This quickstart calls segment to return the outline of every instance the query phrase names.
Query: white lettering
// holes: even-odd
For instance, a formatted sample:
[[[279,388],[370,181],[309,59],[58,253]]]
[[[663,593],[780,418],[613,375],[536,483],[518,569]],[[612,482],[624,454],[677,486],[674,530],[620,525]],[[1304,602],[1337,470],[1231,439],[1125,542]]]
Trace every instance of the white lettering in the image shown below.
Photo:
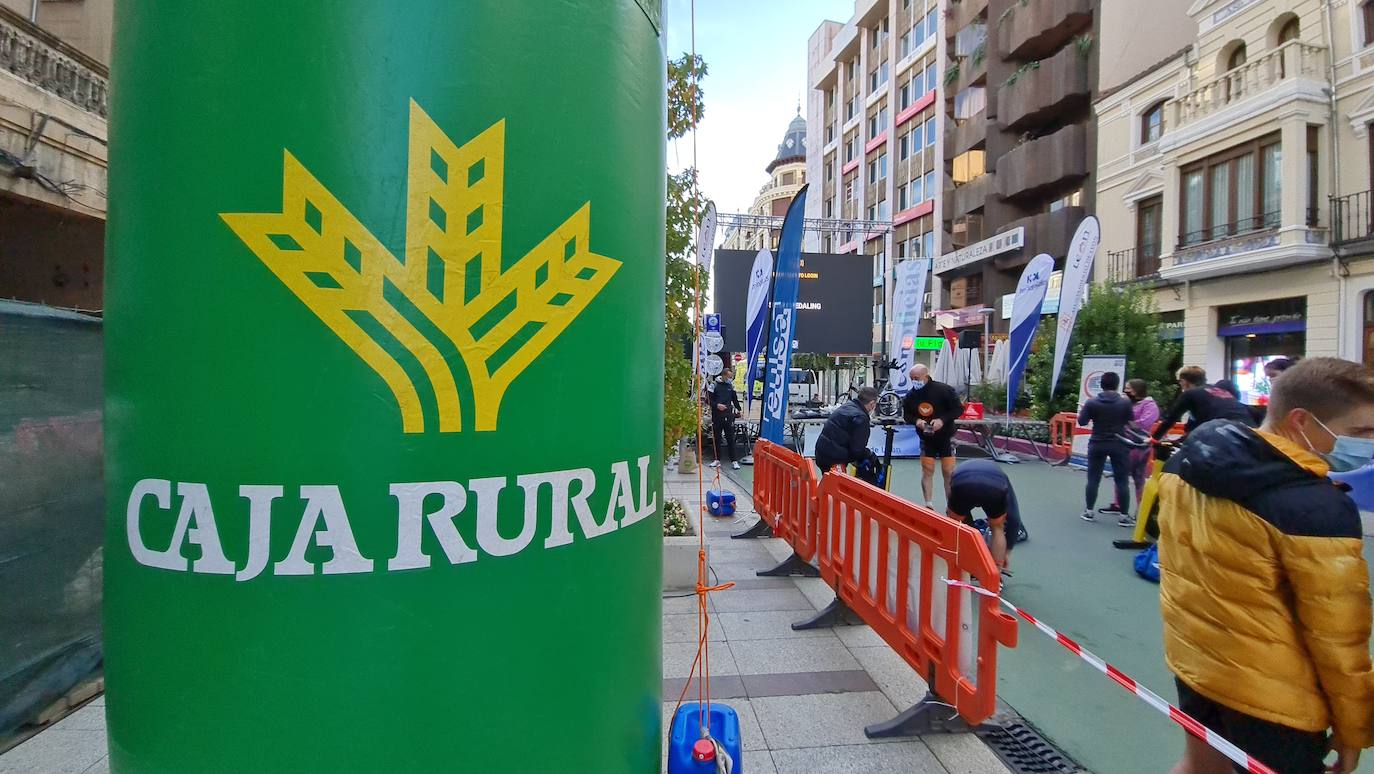
[[[398,540],[397,555],[388,562],[388,570],[421,569],[431,566],[431,557],[422,551],[422,526],[427,519],[434,534],[450,563],[457,564],[476,561],[478,553],[464,541],[453,520],[466,508],[467,494],[463,487],[455,482],[429,482],[425,483],[393,484],[389,491],[398,500]],[[423,511],[424,501],[431,494],[441,495],[443,499],[439,509],[426,515]]]
[[[650,495],[649,480],[648,476],[650,457],[646,455],[638,458],[637,463],[639,470],[639,485],[640,491],[638,505],[632,512],[627,504],[625,514],[620,523],[620,527],[624,528],[656,513],[658,508],[658,498],[657,491]]]
[[[263,485],[246,485],[239,488],[240,496],[249,500],[250,505],[249,526],[249,548],[246,566],[235,575],[236,580],[241,582],[255,578],[264,570],[269,560],[270,546],[270,524],[272,503],[284,494],[283,486]]]
[[[499,477],[476,479],[469,482],[469,487],[477,497],[477,541],[480,549],[493,556],[509,556],[520,552],[530,545],[535,535],[537,524],[537,500],[532,500],[527,489],[520,533],[513,539],[504,538],[499,531],[499,493],[506,487],[506,478]]]
[[[551,491],[551,531],[543,546],[547,549],[567,545],[574,541],[570,529],[569,504],[575,514],[583,534],[589,538],[605,534],[618,528],[616,522],[610,519],[604,524],[597,523],[587,502],[596,485],[596,476],[589,468],[571,470],[548,473],[520,475],[516,481],[525,491],[526,520],[530,521],[537,512],[539,488],[544,484],[549,484]],[[571,494],[571,484],[574,480],[580,484],[576,495]]]
[[[149,496],[155,497],[159,508],[163,510],[170,510],[171,488],[171,481],[163,479],[145,479],[136,483],[130,494],[126,512],[126,530],[131,552],[137,562],[146,566],[163,569],[185,571],[187,567],[187,560],[179,554],[179,541],[174,539],[167,551],[155,551],[147,547],[141,536],[141,511],[142,501]]]
[[[370,572],[374,562],[360,554],[337,485],[302,485],[301,496],[307,501],[297,533],[287,557],[274,565],[274,573],[278,575],[314,575],[314,565],[306,560],[305,553],[313,541],[316,545],[332,548],[333,557],[322,564],[323,574],[344,574]],[[323,519],[324,527],[317,531],[316,526]]]
[[[169,551],[176,551],[179,555],[183,537],[201,548],[201,557],[193,563],[192,570],[197,573],[214,574],[234,574],[235,566],[224,556],[207,488],[204,483],[178,483],[177,493],[183,500]]]

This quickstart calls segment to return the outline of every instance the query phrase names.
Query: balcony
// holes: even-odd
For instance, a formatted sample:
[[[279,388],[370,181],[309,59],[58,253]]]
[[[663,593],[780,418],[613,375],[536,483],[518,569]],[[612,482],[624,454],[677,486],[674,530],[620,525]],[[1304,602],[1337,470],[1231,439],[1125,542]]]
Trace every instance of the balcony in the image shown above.
[[[945,147],[945,156],[951,159],[967,151],[981,146],[986,142],[987,132],[987,122],[986,111],[981,111],[971,118],[965,119],[951,119],[946,122]]]
[[[1338,254],[1366,253],[1374,249],[1374,222],[1374,211],[1370,210],[1374,203],[1371,199],[1371,191],[1364,191],[1341,197],[1332,197],[1331,202],[1332,226],[1332,245]]]
[[[1279,269],[1298,264],[1331,259],[1332,251],[1328,244],[1329,234],[1316,221],[1316,212],[1308,210],[1305,224],[1282,224],[1278,213],[1264,213],[1241,221],[1183,235],[1172,255],[1163,256],[1160,276],[1167,280],[1187,280]]]
[[[945,212],[951,217],[958,217],[980,210],[984,207],[988,192],[993,184],[995,176],[989,173],[985,173],[963,184],[944,189]]]
[[[109,85],[108,71],[105,66],[56,37],[29,23],[25,17],[0,4],[0,68],[39,88],[55,94],[80,108],[103,118],[107,117]]]
[[[1088,174],[1086,129],[1080,125],[1071,125],[1051,134],[1028,142],[1010,151],[998,159],[996,166],[998,193],[1003,199],[1012,199],[1024,195],[1033,194],[1043,189],[1083,178]]]
[[[1039,253],[1046,253],[1057,259],[1065,256],[1075,230],[1086,215],[1084,207],[1065,207],[1052,212],[1043,213],[1009,223],[1000,231],[1008,231],[1018,227],[1026,227],[1025,244],[1019,258],[1012,256],[997,260],[998,268],[1005,269],[1025,263],[1028,258]]]
[[[1250,100],[1283,85],[1288,85],[1297,92],[1311,92],[1310,96],[1325,104],[1326,72],[1326,49],[1293,40],[1262,56],[1201,85],[1169,103],[1168,121],[1171,131],[1176,131],[1223,113],[1246,102],[1260,109],[1266,107],[1262,100]],[[1176,145],[1184,140],[1174,140],[1170,145]]]
[[[1146,245],[1143,249],[1131,248],[1125,250],[1107,253],[1108,269],[1108,281],[1115,286],[1134,282],[1151,280],[1157,278],[1160,268],[1159,245]]]
[[[995,23],[999,50],[1004,58],[1022,61],[1040,59],[1059,49],[1073,37],[1091,28],[1094,3],[1090,0],[1038,0],[1031,4],[1012,4]]]
[[[962,0],[948,3],[945,12],[946,22],[943,26],[947,36],[953,38],[962,29],[985,13],[988,7],[988,0]]]
[[[1046,60],[1028,63],[997,89],[997,118],[999,125],[1006,129],[1019,129],[1032,127],[1086,103],[1091,93],[1088,59],[1072,45]]]

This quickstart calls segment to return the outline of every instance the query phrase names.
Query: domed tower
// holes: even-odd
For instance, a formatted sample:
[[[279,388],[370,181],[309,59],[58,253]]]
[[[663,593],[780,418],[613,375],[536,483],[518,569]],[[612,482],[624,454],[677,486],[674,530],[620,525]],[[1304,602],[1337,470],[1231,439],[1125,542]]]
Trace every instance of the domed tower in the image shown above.
[[[776,216],[784,215],[791,200],[806,181],[806,141],[807,121],[801,116],[799,107],[797,114],[788,125],[775,156],[764,169],[770,176],[769,182],[763,186],[749,210],[749,214]],[[723,247],[727,249],[759,249],[765,246],[775,250],[778,237],[778,229],[761,229],[737,228],[728,234]]]

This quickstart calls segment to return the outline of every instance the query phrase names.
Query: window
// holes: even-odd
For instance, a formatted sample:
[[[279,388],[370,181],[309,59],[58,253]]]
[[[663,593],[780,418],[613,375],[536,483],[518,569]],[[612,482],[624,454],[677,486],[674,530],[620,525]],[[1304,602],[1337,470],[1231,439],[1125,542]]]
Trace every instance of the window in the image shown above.
[[[898,212],[902,211],[908,208],[909,204],[908,193],[909,189],[907,184],[897,185]]]
[[[932,63],[925,68],[924,73],[924,85],[922,93],[928,93],[935,90],[938,84],[938,75],[936,66]]]
[[[935,35],[938,30],[938,25],[937,8],[932,7],[927,14],[925,18],[926,34],[927,38]]]
[[[1298,19],[1295,17],[1289,19],[1280,30],[1278,36],[1278,41],[1279,45],[1298,39],[1300,35],[1300,27]]]
[[[930,231],[923,234],[921,238],[922,248],[922,255],[927,256],[932,256],[935,254],[934,243],[934,232]]]
[[[845,142],[845,153],[844,158],[846,164],[855,158],[857,145],[857,138],[851,137]]]
[[[935,118],[933,117],[926,120],[924,131],[927,147],[933,147],[936,141],[935,130]]]
[[[927,36],[926,32],[925,17],[916,20],[912,34],[912,38],[917,46],[924,42]]]
[[[1271,135],[1185,167],[1181,179],[1181,242],[1183,246],[1278,225],[1281,194],[1281,147],[1276,136]]]
[[[885,199],[880,201],[877,207],[877,220],[887,221],[891,219],[890,200]]]
[[[856,100],[852,98],[846,102],[846,107],[845,120],[847,121],[853,118],[856,113]]]
[[[1315,126],[1309,126],[1307,131],[1308,195],[1306,222],[1309,227],[1316,226],[1318,222],[1319,206],[1318,194],[1319,176],[1318,148],[1319,136],[1319,128]]]
[[[1246,63],[1247,57],[1246,47],[1244,43],[1239,43],[1232,49],[1227,58],[1227,70],[1234,70],[1240,67]]]
[[[1363,23],[1363,30],[1362,41],[1365,46],[1374,45],[1374,0],[1365,0],[1361,4],[1360,10]]]
[[[1162,238],[1162,198],[1157,196],[1143,201],[1138,205],[1137,214],[1136,249],[1136,276],[1151,276],[1159,270],[1159,260]]]
[[[923,179],[919,177],[909,182],[911,202],[918,203],[925,201]]]
[[[828,200],[824,202],[823,213],[823,218],[829,219],[833,217],[834,209],[833,201]]]
[[[876,205],[870,205],[867,209],[867,219],[871,221],[877,219]]]
[[[834,171],[833,163],[827,161],[824,165],[824,180],[828,183],[833,181]]]
[[[907,32],[902,35],[899,40],[899,51],[898,55],[899,59],[902,59],[909,55],[911,51],[911,33]]]
[[[884,151],[875,159],[868,164],[868,183],[875,184],[880,180],[887,178],[887,155]]]
[[[1082,205],[1082,189],[1080,188],[1065,196],[1059,198],[1051,202],[1048,206],[1047,211],[1054,212],[1067,207],[1077,207]]]
[[[925,200],[933,199],[935,195],[935,187],[934,170],[926,173],[923,177],[925,192]]]
[[[920,237],[915,237],[910,240],[910,256],[916,258],[924,257],[921,252],[921,244]]]
[[[986,88],[980,84],[967,87],[956,94],[954,101],[954,118],[959,119],[970,119],[984,111],[986,104]]]
[[[919,152],[922,148],[924,144],[923,131],[923,122],[916,121],[913,128],[910,133],[911,138],[911,146],[912,152]]]
[[[1160,101],[1145,111],[1141,117],[1141,144],[1148,144],[1156,141],[1162,136],[1163,128],[1164,101]]]
[[[952,179],[957,184],[967,183],[985,174],[985,152],[979,148],[965,152],[954,158],[952,164]]]
[[[898,143],[899,147],[899,160],[904,160],[908,158],[909,154],[910,136],[907,134],[902,134],[899,139]]]

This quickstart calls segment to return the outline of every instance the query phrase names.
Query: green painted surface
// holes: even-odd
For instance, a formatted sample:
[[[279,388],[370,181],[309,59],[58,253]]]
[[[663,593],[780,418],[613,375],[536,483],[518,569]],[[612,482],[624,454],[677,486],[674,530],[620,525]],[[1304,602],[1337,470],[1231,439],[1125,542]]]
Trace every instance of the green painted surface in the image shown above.
[[[1081,521],[1084,473],[1030,462],[1005,467],[1013,482],[1031,540],[1016,547],[1012,556],[1013,577],[1005,583],[1007,598],[1084,645],[1171,702],[1177,699],[1171,675],[1164,664],[1158,587],[1135,576],[1131,564],[1135,552],[1113,549],[1110,543],[1128,532],[1105,517],[1092,524]],[[1183,751],[1184,731],[1041,633],[1022,622],[1017,647],[999,652],[998,694],[1080,764],[1098,774],[1153,774],[1170,769]],[[893,492],[919,502],[920,470],[916,460],[894,460]],[[752,483],[752,467],[733,474],[746,486]],[[1358,771],[1374,773],[1374,761],[1365,756]],[[1374,563],[1374,542],[1365,539],[1366,560]],[[1109,480],[1098,494],[1104,506],[1111,495]],[[937,480],[936,507],[944,508],[944,497]]]
[[[107,447],[106,660],[112,772],[651,771],[658,766],[660,730],[659,530],[664,129],[664,54],[656,32],[635,0],[558,6],[532,1],[366,3],[310,0],[264,7],[124,0],[117,15],[115,61],[107,334]],[[349,315],[402,370],[422,405],[423,431],[404,432],[398,394],[267,265],[267,248],[242,240],[221,213],[281,213],[285,149],[337,200],[337,212],[319,194],[294,221],[337,235],[342,211],[376,239],[329,243],[333,269],[298,272],[324,293],[387,253],[406,263],[408,159],[412,99],[458,147],[504,120],[504,199],[486,202],[485,221],[502,216],[500,267],[477,283],[490,282],[590,202],[589,238],[548,243],[553,262],[589,250],[619,264],[607,283],[505,389],[495,431],[477,432],[467,350],[438,333],[417,290],[397,290],[399,273],[361,283],[378,310],[395,309],[442,358],[425,361],[356,311]],[[454,564],[429,520],[419,528],[428,569],[391,569],[401,551],[401,501],[389,487],[412,482],[457,482],[467,499],[453,523],[474,560]],[[586,507],[599,535],[589,539],[576,505],[565,515],[547,483],[538,488],[534,533],[522,542],[526,498],[516,476],[583,469],[595,480]],[[326,506],[335,487],[361,558],[323,545],[331,536],[305,528],[304,575],[282,574],[310,501]],[[250,512],[243,485],[281,486],[270,512],[270,562],[252,578],[220,573],[206,535],[217,535],[230,571],[248,575]],[[196,511],[181,547],[169,545],[190,483],[204,484],[213,510]],[[462,431],[440,432],[436,373],[455,380]],[[515,324],[504,349],[489,342],[476,354],[496,370],[540,328]],[[140,528],[128,535],[129,504],[137,483],[169,481],[165,507],[154,495],[133,501]],[[495,533],[478,534],[478,500],[496,488]],[[450,170],[440,158],[426,167],[445,179],[478,181],[495,169]],[[466,301],[466,263],[457,262],[441,300]],[[135,559],[135,543],[183,566],[167,570]],[[290,261],[312,252],[297,241],[268,239]],[[415,281],[432,293],[444,279],[429,265]],[[445,217],[447,228],[477,227],[468,210]],[[631,494],[613,499],[617,463]],[[493,554],[505,539],[524,546],[507,557]],[[448,502],[433,493],[422,501],[427,514]]]

